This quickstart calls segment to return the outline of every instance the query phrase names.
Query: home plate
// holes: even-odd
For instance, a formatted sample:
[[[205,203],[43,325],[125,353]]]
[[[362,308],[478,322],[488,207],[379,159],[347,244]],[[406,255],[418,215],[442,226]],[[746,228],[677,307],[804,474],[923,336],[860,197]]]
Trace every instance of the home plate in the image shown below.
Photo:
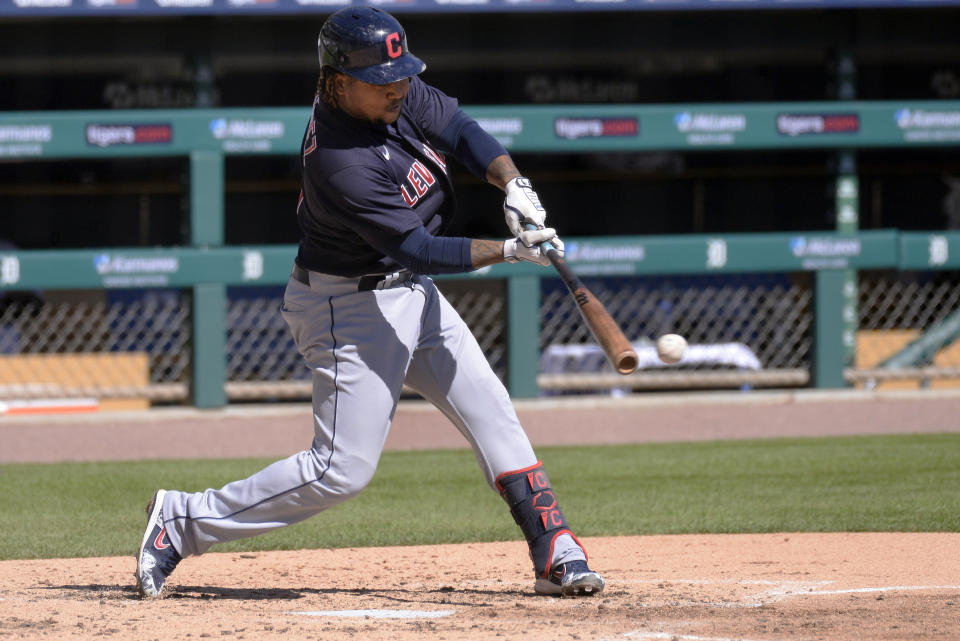
[[[434,610],[428,611],[418,610],[368,609],[366,610],[340,610],[318,611],[297,611],[290,614],[299,615],[325,617],[356,618],[401,619],[439,618],[455,614],[456,610]]]

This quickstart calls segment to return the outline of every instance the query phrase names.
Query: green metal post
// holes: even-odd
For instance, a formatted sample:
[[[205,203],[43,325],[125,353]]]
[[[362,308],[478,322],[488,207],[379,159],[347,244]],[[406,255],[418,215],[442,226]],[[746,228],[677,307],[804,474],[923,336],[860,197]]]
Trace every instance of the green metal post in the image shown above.
[[[814,308],[814,336],[813,385],[818,388],[840,388],[846,386],[843,374],[845,362],[843,334],[844,330],[843,308],[844,304],[844,286],[848,279],[845,270],[819,270],[815,275]]]
[[[854,150],[839,150],[836,155],[837,167],[835,203],[836,223],[836,231],[843,233],[855,233],[859,231],[859,183],[857,175],[857,156]],[[854,365],[856,352],[856,338],[859,325],[858,296],[858,272],[853,269],[844,270],[843,301],[843,355],[845,367]],[[837,84],[837,98],[841,100],[852,100],[856,98],[856,65],[852,52],[848,50],[841,50],[838,55],[836,68]]]
[[[195,245],[221,246],[224,241],[224,158],[222,153],[210,151],[193,151],[190,156],[190,244]]]
[[[856,233],[859,229],[859,219],[858,178],[853,174],[855,163],[855,155],[851,152],[839,152],[841,173],[836,178],[836,211],[837,217],[836,228],[839,233]],[[859,326],[858,297],[858,272],[852,268],[843,271],[845,280],[843,290],[843,352],[845,365],[852,366],[856,352],[856,337]]]
[[[217,284],[200,284],[193,287],[192,313],[193,319],[193,367],[192,400],[195,407],[206,408],[222,407],[227,403],[224,385],[226,377],[225,336],[227,301],[225,285]]]
[[[227,402],[224,387],[226,379],[226,320],[227,298],[225,285],[212,283],[194,285],[192,292],[193,349],[192,372],[192,399],[195,406],[205,408],[223,407]],[[190,157],[190,243],[195,246],[221,246],[224,240],[224,161],[221,152],[193,151]]]
[[[507,286],[508,318],[508,387],[512,396],[516,398],[533,398],[538,396],[539,392],[536,380],[539,369],[540,307],[540,279],[536,276],[521,276],[508,278]]]

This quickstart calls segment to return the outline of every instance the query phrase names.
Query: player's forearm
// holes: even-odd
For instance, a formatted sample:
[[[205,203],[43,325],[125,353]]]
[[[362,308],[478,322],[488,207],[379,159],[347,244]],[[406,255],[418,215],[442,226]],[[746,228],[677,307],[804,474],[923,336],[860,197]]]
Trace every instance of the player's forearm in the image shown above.
[[[402,236],[384,236],[379,238],[376,247],[414,273],[428,274],[461,273],[474,270],[471,260],[470,242],[468,238],[454,237],[439,237],[431,235],[422,227],[418,227]]]
[[[400,237],[385,237],[380,240],[379,247],[384,253],[415,273],[433,274],[452,273],[462,273],[497,263],[504,262],[503,241],[472,239],[457,237],[438,237],[430,235],[423,227],[419,227]]]
[[[499,263],[504,262],[503,249],[503,241],[471,239],[470,250],[471,261],[475,269]]]
[[[496,186],[504,190],[507,183],[512,179],[521,175],[514,163],[511,157],[507,154],[503,154],[493,159],[487,168],[485,177],[487,182]]]

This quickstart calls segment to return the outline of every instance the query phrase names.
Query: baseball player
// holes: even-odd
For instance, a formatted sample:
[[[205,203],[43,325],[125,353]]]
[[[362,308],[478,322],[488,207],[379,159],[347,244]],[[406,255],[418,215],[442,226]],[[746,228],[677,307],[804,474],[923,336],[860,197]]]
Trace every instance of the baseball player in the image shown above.
[[[534,590],[540,594],[589,595],[603,591],[604,579],[587,566],[585,551],[568,526],[541,462],[537,459],[505,390],[468,327],[426,274],[465,272],[504,261],[550,264],[537,245],[548,240],[562,252],[563,246],[554,229],[544,227],[545,211],[528,179],[522,177],[504,148],[458,107],[456,101],[417,78],[427,66],[409,51],[405,34],[397,19],[376,8],[357,6],[335,12],[323,23],[318,43],[322,73],[302,144],[302,189],[296,211],[303,236],[280,310],[313,376],[314,439],[311,448],[275,463],[248,478],[198,493],[158,490],[147,506],[148,521],[137,557],[136,579],[141,596],[158,597],[177,564],[185,557],[203,554],[214,544],[256,535],[306,519],[358,494],[373,477],[404,383],[437,406],[469,441],[489,485],[502,496],[527,540],[535,574]],[[442,236],[454,213],[454,196],[446,159],[449,153],[476,175],[505,191],[504,212],[512,237],[497,241]]]

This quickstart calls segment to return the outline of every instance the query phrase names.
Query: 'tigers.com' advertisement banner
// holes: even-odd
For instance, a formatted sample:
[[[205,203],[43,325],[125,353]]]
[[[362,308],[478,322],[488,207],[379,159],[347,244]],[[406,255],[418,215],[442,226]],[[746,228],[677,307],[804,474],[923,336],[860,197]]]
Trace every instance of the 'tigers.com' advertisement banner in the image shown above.
[[[960,140],[960,101],[860,101],[836,102],[652,105],[572,105],[464,106],[465,112],[509,150],[526,152],[576,152],[688,150],[903,147],[956,145]],[[309,114],[306,108],[203,109],[0,113],[0,159],[191,155],[195,150],[231,154],[297,154]]]
[[[668,150],[835,147],[946,145],[960,141],[960,101],[919,101],[909,104],[880,101],[848,103],[769,103],[633,106],[608,105],[559,107],[555,106],[466,108],[482,127],[508,148],[520,151],[617,150]]]

